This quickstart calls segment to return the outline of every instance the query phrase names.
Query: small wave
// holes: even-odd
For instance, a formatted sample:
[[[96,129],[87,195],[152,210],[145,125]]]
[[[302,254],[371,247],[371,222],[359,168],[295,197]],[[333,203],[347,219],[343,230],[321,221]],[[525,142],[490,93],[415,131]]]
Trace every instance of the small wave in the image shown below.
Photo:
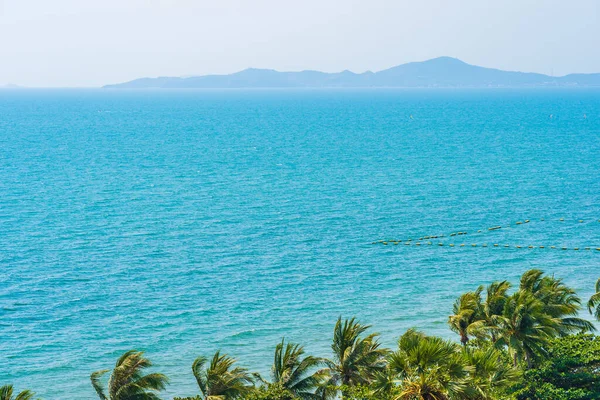
[[[237,338],[243,338],[251,336],[258,330],[254,329],[250,329],[248,330],[244,330],[225,337],[226,339]]]

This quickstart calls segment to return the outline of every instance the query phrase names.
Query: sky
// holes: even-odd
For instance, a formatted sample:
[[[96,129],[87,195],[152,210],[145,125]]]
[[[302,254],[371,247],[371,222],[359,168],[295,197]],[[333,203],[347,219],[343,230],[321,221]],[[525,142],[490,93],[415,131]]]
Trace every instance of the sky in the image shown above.
[[[451,56],[472,64],[502,69],[560,75],[576,72],[600,72],[600,0],[337,0],[33,0],[0,0],[0,85],[15,84],[32,87],[92,87],[144,77],[225,74],[251,67],[291,71],[310,69],[332,72],[348,69],[355,72],[376,71],[411,61],[420,61],[440,56]]]

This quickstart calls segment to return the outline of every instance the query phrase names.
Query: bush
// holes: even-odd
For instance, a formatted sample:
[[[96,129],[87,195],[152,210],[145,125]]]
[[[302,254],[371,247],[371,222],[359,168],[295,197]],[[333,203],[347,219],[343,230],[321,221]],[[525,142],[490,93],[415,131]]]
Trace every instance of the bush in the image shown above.
[[[593,335],[580,334],[552,340],[550,344],[548,358],[537,367],[525,372],[523,380],[515,389],[515,395],[518,400],[587,400],[600,399],[600,338]]]
[[[294,400],[295,398],[290,392],[284,389],[281,385],[275,384],[269,384],[271,385],[262,386],[257,388],[248,396],[248,400]]]

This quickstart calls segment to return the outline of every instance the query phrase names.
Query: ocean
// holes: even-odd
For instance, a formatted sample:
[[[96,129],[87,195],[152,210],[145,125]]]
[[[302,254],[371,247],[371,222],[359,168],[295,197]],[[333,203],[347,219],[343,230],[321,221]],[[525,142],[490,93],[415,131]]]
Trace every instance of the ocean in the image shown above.
[[[498,279],[516,281],[525,270],[536,267],[563,278],[587,300],[600,273],[600,168],[600,89],[522,89],[122,91],[82,90],[0,90],[0,384],[13,383],[18,390],[29,388],[45,399],[96,399],[88,377],[92,371],[112,367],[122,351],[140,348],[172,380],[164,398],[199,394],[191,370],[193,359],[220,349],[236,357],[241,365],[267,374],[275,346],[283,338],[303,344],[311,355],[328,356],[335,319],[355,316],[381,334],[382,343],[391,347],[409,326],[455,340],[446,323],[453,301],[463,292]]]

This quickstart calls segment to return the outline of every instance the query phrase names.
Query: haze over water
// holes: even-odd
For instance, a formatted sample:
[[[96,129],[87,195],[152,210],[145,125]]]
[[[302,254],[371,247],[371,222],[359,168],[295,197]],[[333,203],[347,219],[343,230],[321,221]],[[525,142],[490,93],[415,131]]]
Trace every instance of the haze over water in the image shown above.
[[[192,360],[220,348],[238,358],[243,365],[267,373],[275,345],[283,337],[304,344],[310,353],[327,357],[335,318],[355,316],[375,327],[388,347],[410,326],[451,338],[446,322],[456,296],[494,280],[516,280],[526,269],[539,268],[563,278],[587,299],[600,272],[600,267],[600,132],[600,90],[427,90],[117,91],[88,90],[0,91],[0,381],[30,388],[46,399],[95,398],[88,373],[112,366],[123,350],[142,349],[173,381],[165,397],[198,393],[191,371]],[[372,245],[373,240],[414,238],[445,233],[430,246]],[[447,237],[458,230],[470,232],[467,236]],[[498,225],[506,228],[491,232],[486,228]],[[509,244],[511,248],[493,247],[493,243]]]

